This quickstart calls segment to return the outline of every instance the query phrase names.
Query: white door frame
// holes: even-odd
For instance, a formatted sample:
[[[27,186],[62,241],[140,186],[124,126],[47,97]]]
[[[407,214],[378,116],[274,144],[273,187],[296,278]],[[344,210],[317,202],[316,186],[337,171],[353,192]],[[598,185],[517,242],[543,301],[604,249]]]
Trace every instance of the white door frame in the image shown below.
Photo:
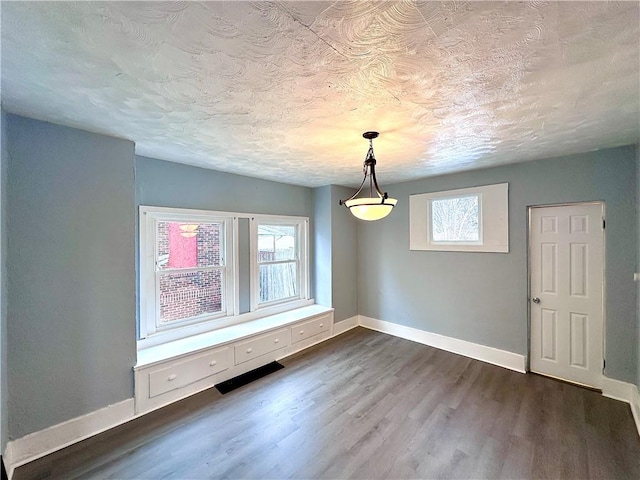
[[[602,286],[602,352],[603,356],[602,361],[602,376],[605,377],[606,341],[606,259],[606,205],[604,201],[586,201],[584,202],[575,202],[552,204],[544,204],[527,206],[527,234],[526,238],[527,246],[527,290],[526,294],[527,302],[527,355],[525,368],[527,372],[530,372],[531,354],[531,288],[532,281],[531,274],[531,228],[532,210],[536,208],[561,207],[568,206],[591,205],[600,205],[602,209],[602,218],[605,226],[603,234],[603,252],[602,265],[603,269]]]

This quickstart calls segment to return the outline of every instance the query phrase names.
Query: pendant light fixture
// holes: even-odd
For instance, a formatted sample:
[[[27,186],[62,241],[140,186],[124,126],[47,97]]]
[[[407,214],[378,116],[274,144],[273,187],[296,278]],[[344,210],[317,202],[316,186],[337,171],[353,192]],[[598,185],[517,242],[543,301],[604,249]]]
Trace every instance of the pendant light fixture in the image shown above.
[[[345,200],[340,200],[339,205],[344,204],[354,216],[360,219],[370,221],[382,219],[388,215],[397,203],[397,199],[389,198],[386,192],[381,192],[376,179],[375,172],[376,159],[375,158],[372,144],[373,140],[379,136],[379,132],[368,131],[363,134],[364,138],[369,140],[369,149],[363,165],[364,178],[358,190],[353,196]],[[369,197],[363,197],[357,198],[362,191],[368,178],[369,180]]]

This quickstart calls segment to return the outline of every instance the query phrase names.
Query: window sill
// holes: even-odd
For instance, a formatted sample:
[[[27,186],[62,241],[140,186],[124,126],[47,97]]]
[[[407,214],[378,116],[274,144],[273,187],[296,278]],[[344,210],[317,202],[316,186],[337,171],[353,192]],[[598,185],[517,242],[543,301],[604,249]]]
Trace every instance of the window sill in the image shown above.
[[[305,319],[333,311],[332,308],[319,305],[311,305],[304,307],[268,316],[208,332],[168,342],[158,345],[138,350],[137,363],[133,370],[147,367],[171,359],[175,359],[186,356],[221,345],[232,343],[247,337],[263,333],[295,323]]]

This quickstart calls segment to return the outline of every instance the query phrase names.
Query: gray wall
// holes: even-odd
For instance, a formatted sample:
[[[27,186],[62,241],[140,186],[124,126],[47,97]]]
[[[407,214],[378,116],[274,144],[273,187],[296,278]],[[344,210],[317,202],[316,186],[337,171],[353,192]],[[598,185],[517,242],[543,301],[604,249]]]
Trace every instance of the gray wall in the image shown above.
[[[314,240],[315,231],[312,218],[314,205],[313,194],[310,188],[275,182],[158,160],[136,155],[136,210],[139,205],[159,206],[181,208],[201,209],[247,213],[304,216],[310,217],[310,259],[314,258]],[[241,309],[246,310],[248,306],[248,271],[249,265],[242,262],[240,284]],[[313,297],[314,289],[314,274],[313,262],[310,262],[310,291]],[[248,224],[241,224],[239,228],[248,232]],[[242,242],[240,246],[248,251],[248,243]]]
[[[315,248],[314,252],[315,275],[314,279],[315,289],[315,300],[318,304],[330,307],[333,307],[332,292],[332,243],[331,206],[331,186],[326,186],[313,189],[314,244]]]
[[[636,272],[640,272],[640,144],[638,144],[635,149],[636,157],[636,178],[637,182],[636,197],[636,208],[638,216],[638,235],[636,268]],[[637,312],[637,327],[638,331],[637,354],[638,359],[636,384],[640,392],[640,282],[637,282],[637,293],[638,297]]]
[[[7,167],[9,159],[7,133],[7,118],[4,110],[0,109],[0,130],[1,134],[0,141],[1,158],[0,165],[0,455],[4,452],[8,439],[8,411],[7,404],[8,400],[7,367],[7,285],[6,262],[7,236],[6,223],[6,191]]]
[[[344,206],[339,206],[339,199],[348,198],[355,190],[332,185],[313,189],[315,233],[315,251],[316,303],[334,308],[334,322],[339,322],[358,314],[357,293],[357,222]]]
[[[144,205],[240,212],[300,216],[312,216],[312,192],[310,188],[275,182],[174,163],[140,156],[136,156],[136,205]]]
[[[8,240],[8,334],[9,438],[13,439],[132,397],[133,391],[132,367],[136,357],[135,341],[134,196],[134,144],[130,142],[16,116],[8,115],[9,152],[7,206]]]
[[[238,220],[238,240],[239,260],[238,264],[239,270],[239,313],[245,313],[250,312],[251,304],[251,299],[250,284],[251,280],[250,249],[250,221],[246,218],[242,218]]]
[[[331,266],[332,270],[332,298],[335,311],[335,322],[345,320],[358,314],[358,287],[357,242],[358,220],[350,214],[347,208],[339,205],[339,200],[349,198],[356,190],[339,186],[331,186],[331,228],[332,250]]]
[[[636,286],[632,280],[637,246],[635,147],[623,147],[578,155],[463,173],[386,186],[385,190],[400,201],[392,214],[379,222],[361,223],[358,231],[359,314],[522,354],[527,354],[527,206],[595,200],[606,201],[606,342],[607,376],[628,382],[637,381],[638,323],[636,313]],[[409,251],[409,195],[413,194],[490,184],[509,181],[510,250],[508,254],[485,253]]]

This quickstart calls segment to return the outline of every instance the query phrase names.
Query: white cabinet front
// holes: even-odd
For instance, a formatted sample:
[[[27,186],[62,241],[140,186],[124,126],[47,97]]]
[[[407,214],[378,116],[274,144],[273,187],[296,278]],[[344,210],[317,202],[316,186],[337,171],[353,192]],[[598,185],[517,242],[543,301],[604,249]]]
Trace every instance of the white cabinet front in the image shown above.
[[[237,365],[255,358],[280,349],[289,346],[290,340],[289,329],[282,329],[277,331],[258,337],[252,339],[235,345],[235,364]]]
[[[321,333],[328,331],[331,327],[332,321],[332,314],[327,315],[323,315],[319,317],[291,327],[291,331],[292,343],[296,343]]]
[[[198,356],[149,373],[149,397],[152,398],[156,396],[185,386],[202,379],[225,370],[230,366],[230,348],[223,348],[208,352]]]

